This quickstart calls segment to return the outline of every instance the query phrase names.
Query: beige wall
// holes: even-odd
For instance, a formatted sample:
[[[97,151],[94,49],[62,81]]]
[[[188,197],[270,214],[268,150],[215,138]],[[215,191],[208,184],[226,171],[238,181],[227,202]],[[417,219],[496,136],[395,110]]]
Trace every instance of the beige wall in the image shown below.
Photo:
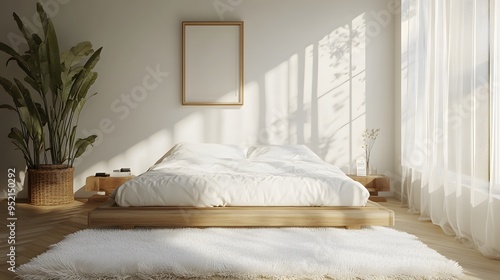
[[[55,24],[62,49],[66,49],[80,41],[89,40],[97,47],[104,46],[98,68],[99,78],[91,90],[99,92],[83,111],[79,130],[81,134],[96,133],[100,136],[98,142],[78,163],[75,174],[75,191],[81,189],[87,176],[99,171],[108,171],[122,167],[131,167],[135,174],[142,173],[175,143],[180,141],[229,143],[247,145],[259,143],[286,144],[306,144],[325,160],[346,170],[350,164],[363,154],[361,133],[366,128],[382,128],[373,150],[372,161],[381,173],[395,173],[395,105],[394,98],[395,32],[393,6],[391,0],[355,0],[351,1],[329,0],[178,0],[174,1],[92,0],[44,0]],[[241,20],[245,22],[245,105],[237,108],[181,106],[181,24],[182,20]],[[11,15],[14,11],[31,22],[35,11],[35,1],[5,0],[0,11],[0,40],[25,48],[14,40],[20,36]],[[6,188],[7,167],[16,167],[20,182],[24,172],[23,159],[6,137],[11,126],[16,124],[15,116],[3,109],[0,113],[0,146],[2,150],[1,170],[6,170],[0,176],[2,189]],[[3,53],[0,57],[0,75],[11,77],[20,73],[12,66],[6,69],[3,65],[7,57]],[[1,94],[0,103],[8,100]],[[27,196],[24,190],[18,196]],[[80,191],[77,195],[88,195]]]

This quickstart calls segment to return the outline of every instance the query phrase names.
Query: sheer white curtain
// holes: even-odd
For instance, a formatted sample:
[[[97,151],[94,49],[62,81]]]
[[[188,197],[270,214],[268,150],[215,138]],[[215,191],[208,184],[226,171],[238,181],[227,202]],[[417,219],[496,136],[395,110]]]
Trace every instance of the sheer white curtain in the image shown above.
[[[497,37],[500,30],[498,25],[499,9],[495,0],[402,0],[401,27],[402,49],[402,94],[401,105],[402,139],[401,148],[402,184],[402,200],[413,212],[420,213],[420,219],[427,219],[440,226],[446,233],[455,235],[464,241],[472,243],[486,256],[500,259],[500,169],[500,142],[498,138],[500,119],[500,101],[495,93],[499,81],[495,61],[500,51]]]

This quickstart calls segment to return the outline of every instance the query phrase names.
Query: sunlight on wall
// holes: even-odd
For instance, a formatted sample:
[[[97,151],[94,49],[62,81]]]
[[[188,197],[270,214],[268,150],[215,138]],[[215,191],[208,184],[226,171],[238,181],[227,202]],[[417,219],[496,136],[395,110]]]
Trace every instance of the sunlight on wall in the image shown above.
[[[299,101],[301,98],[302,92],[299,91],[300,84],[299,79],[299,58],[298,54],[295,54],[290,57],[288,61],[289,65],[289,92],[290,100],[288,106],[289,112],[297,112],[289,117],[289,143],[304,143],[303,131],[304,127],[300,125],[303,124],[303,113],[304,109],[303,104]]]
[[[366,127],[366,61],[365,46],[366,42],[365,17],[364,13],[353,19],[351,23],[337,28],[315,43],[305,47],[304,52],[295,54],[285,61],[265,73],[265,124],[268,129],[268,134],[261,141],[265,143],[276,144],[307,144],[325,160],[339,166],[344,166],[347,170],[357,158],[363,155],[361,134]]]
[[[250,146],[257,143],[260,136],[259,131],[259,102],[258,98],[245,98],[245,105],[241,109],[240,118],[231,115],[231,122],[235,122],[236,129],[224,131],[222,138],[232,140],[228,143],[236,143],[243,146]],[[252,97],[259,96],[260,90],[259,83],[255,81],[249,81],[244,86],[244,92],[245,96]]]
[[[183,141],[237,144],[247,146],[258,144],[306,144],[316,152],[324,160],[342,168],[346,172],[354,172],[354,162],[364,155],[361,136],[366,127],[366,95],[370,92],[366,87],[366,14],[362,13],[348,24],[338,27],[303,49],[264,73],[262,85],[256,80],[245,83],[245,105],[241,107],[219,107],[215,109],[208,107],[198,107],[174,125],[171,137],[167,131],[162,131],[139,143],[124,153],[106,162],[97,163],[91,170],[111,170],[121,167],[120,162],[137,162],[137,166],[132,166],[133,170],[140,171],[146,161],[150,165],[151,154],[157,153],[159,157],[175,143]],[[94,171],[89,170],[81,174],[89,174]]]
[[[182,141],[186,141],[182,139],[204,139],[204,128],[203,115],[201,111],[199,112],[195,112],[190,115],[179,121],[174,125],[173,132],[175,142]]]
[[[321,133],[322,153],[324,159],[338,166],[345,166],[350,167],[355,160],[363,154],[361,139],[361,135],[366,127],[366,90],[365,15],[363,14],[353,20],[350,25],[346,25],[338,28],[319,41],[319,57],[324,59],[319,60],[318,98],[319,116],[331,116],[327,118],[320,118],[318,121]]]
[[[305,116],[301,127],[297,129],[302,131],[302,135],[299,135],[300,140],[305,143],[312,142],[310,136],[312,133],[311,112],[311,108],[313,96],[314,84],[315,83],[313,74],[314,70],[314,45],[312,44],[305,48],[304,53],[303,78],[303,93],[302,100],[300,100],[302,111]]]
[[[80,174],[92,174],[99,171],[109,171],[122,167],[131,167],[136,175],[144,172],[144,166],[152,166],[151,155],[156,155],[158,159],[175,143],[183,141],[237,144],[247,146],[258,144],[306,144],[326,161],[343,168],[344,172],[355,172],[352,168],[356,159],[363,156],[361,135],[366,127],[366,45],[365,14],[361,14],[348,24],[338,27],[315,42],[264,73],[262,87],[257,80],[245,83],[245,105],[241,107],[194,107],[193,111],[174,125],[171,136],[167,130],[162,130],[106,162],[100,162]],[[122,166],[122,162],[133,162],[132,166]],[[193,106],[185,108],[190,111]]]
[[[289,109],[289,104],[290,100],[289,96],[290,66],[289,62],[285,61],[273,69],[266,72],[264,81],[265,83],[265,107],[260,109],[266,110],[265,119],[266,127],[271,128],[266,135],[261,135],[262,137],[261,141],[270,144],[282,144],[290,142],[289,127],[289,118],[290,114]]]
[[[144,14],[135,1],[128,0],[121,6],[122,12],[109,21],[109,15],[115,12],[114,5],[93,1],[96,5],[85,5],[77,1],[64,7],[56,20],[62,46],[72,45],[74,40],[87,39],[97,46],[104,46],[105,54],[98,66],[99,77],[94,86],[100,97],[89,102],[90,111],[82,115],[81,134],[99,134],[98,142],[75,169],[75,188],[83,188],[86,177],[97,172],[108,172],[121,167],[131,167],[135,175],[145,170],[174,144],[181,141],[222,143],[248,146],[258,144],[305,144],[327,161],[348,171],[347,167],[363,154],[361,133],[367,125],[383,128],[372,161],[379,165],[379,171],[394,171],[394,161],[394,122],[394,69],[394,30],[388,1],[321,1],[312,6],[308,1],[249,1],[224,15],[229,20],[245,20],[245,78],[243,106],[182,106],[182,51],[180,22],[186,18],[213,20],[215,14],[211,1],[196,1],[197,5],[183,1],[153,1],[147,4],[149,12]],[[19,153],[7,153],[3,163],[4,169],[12,166],[21,171],[24,161]],[[4,35],[17,29],[10,16],[0,18]],[[20,10],[31,16],[34,11],[13,0],[9,12]],[[82,10],[96,14],[96,22],[80,16]],[[116,31],[111,34],[95,32],[96,28]],[[11,125],[3,125],[1,129],[6,136]],[[2,137],[2,145],[11,145],[7,137]],[[19,179],[24,187],[23,172],[19,171]],[[131,14],[140,24],[130,21]],[[16,119],[8,115],[8,123]],[[76,196],[88,196],[92,193],[83,193]],[[0,72],[11,71],[1,67]],[[368,96],[370,106],[365,105]]]
[[[95,164],[89,168],[78,173],[81,175],[75,176],[75,182],[74,186],[75,190],[82,189],[79,191],[83,191],[82,186],[85,186],[86,177],[96,173],[97,172],[105,172],[109,173],[116,169],[124,167],[132,168],[131,169],[133,175],[138,175],[146,171],[148,167],[153,165],[156,161],[162,157],[166,151],[170,149],[172,145],[172,138],[166,130],[161,130],[126,150],[125,152],[114,157],[107,161],[102,161]],[[124,162],[130,163],[126,166],[122,166]]]

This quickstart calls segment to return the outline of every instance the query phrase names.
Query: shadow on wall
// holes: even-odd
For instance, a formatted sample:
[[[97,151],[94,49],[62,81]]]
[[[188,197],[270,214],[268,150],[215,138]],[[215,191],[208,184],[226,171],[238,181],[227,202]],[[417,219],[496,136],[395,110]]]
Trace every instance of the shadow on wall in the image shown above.
[[[363,153],[360,149],[360,137],[365,128],[366,100],[366,54],[365,49],[367,44],[365,15],[361,14],[348,24],[337,28],[300,52],[294,54],[287,60],[267,72],[257,81],[259,90],[259,128],[255,139],[248,141],[263,144],[306,144],[325,160],[337,166],[348,165]]]
[[[162,25],[162,33],[140,32],[130,42],[130,32],[118,30],[113,38],[90,31],[99,28],[110,29],[127,25],[130,18],[125,10],[110,22],[89,22],[87,38],[111,51],[104,53],[98,69],[99,77],[94,87],[100,94],[89,103],[81,121],[82,134],[102,134],[95,146],[84,155],[76,166],[75,189],[84,196],[85,177],[95,173],[129,166],[136,175],[145,171],[174,144],[181,141],[227,143],[244,145],[265,144],[306,144],[325,160],[348,171],[350,164],[363,154],[361,134],[367,126],[367,94],[377,93],[378,88],[368,85],[367,72],[376,72],[378,66],[369,61],[374,55],[367,50],[372,41],[380,42],[384,30],[392,19],[379,20],[360,0],[353,4],[342,1],[324,2],[330,9],[322,9],[300,1],[291,1],[286,4],[301,6],[290,8],[290,13],[282,13],[283,3],[274,7],[267,2],[264,10],[255,2],[244,2],[226,15],[224,20],[245,20],[245,105],[241,107],[213,107],[181,106],[180,21],[191,19],[195,13],[189,3],[179,1],[176,8],[161,16],[141,15],[152,19],[142,23],[141,30],[156,30]],[[83,33],[73,34],[74,25],[62,26],[58,22],[71,22],[71,14],[76,11],[89,12],[98,8],[75,1],[64,6],[65,12],[58,14],[55,23],[61,30],[61,38],[71,41],[75,37],[81,37]],[[16,151],[12,151],[13,164],[18,167],[18,190],[24,189],[22,164]],[[131,56],[123,63],[123,56],[127,54],[123,44],[141,51],[139,56]],[[165,10],[166,1],[151,2],[151,10]],[[305,13],[301,8],[306,7],[317,12],[315,16],[297,20]],[[141,5],[130,0],[127,7],[131,12]],[[199,8],[207,13],[205,5],[211,5],[211,1],[202,1]],[[331,17],[332,6],[337,9],[335,19]],[[169,52],[159,57],[158,50]]]

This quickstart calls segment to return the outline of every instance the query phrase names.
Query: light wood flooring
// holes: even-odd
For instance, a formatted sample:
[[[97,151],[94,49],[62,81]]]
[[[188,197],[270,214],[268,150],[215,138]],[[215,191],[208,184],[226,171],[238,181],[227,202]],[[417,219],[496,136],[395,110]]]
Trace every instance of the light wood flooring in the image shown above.
[[[76,231],[87,228],[87,212],[100,204],[96,203],[88,203],[84,198],[67,205],[51,207],[37,207],[24,203],[16,203],[16,265],[18,266],[27,262],[32,258],[46,251],[50,245],[57,243],[67,235]],[[443,233],[439,227],[427,222],[418,221],[417,216],[407,213],[407,208],[403,208],[396,199],[389,198],[388,202],[379,202],[396,212],[396,224],[393,228],[418,236],[421,241],[448,258],[459,262],[464,269],[466,275],[465,279],[500,279],[500,261],[491,260],[484,257],[476,250],[468,247],[454,238]],[[8,266],[7,261],[8,245],[6,240],[8,236],[7,227],[7,201],[0,201],[0,250],[1,255],[0,262],[0,279],[14,279],[13,274],[7,271]]]

